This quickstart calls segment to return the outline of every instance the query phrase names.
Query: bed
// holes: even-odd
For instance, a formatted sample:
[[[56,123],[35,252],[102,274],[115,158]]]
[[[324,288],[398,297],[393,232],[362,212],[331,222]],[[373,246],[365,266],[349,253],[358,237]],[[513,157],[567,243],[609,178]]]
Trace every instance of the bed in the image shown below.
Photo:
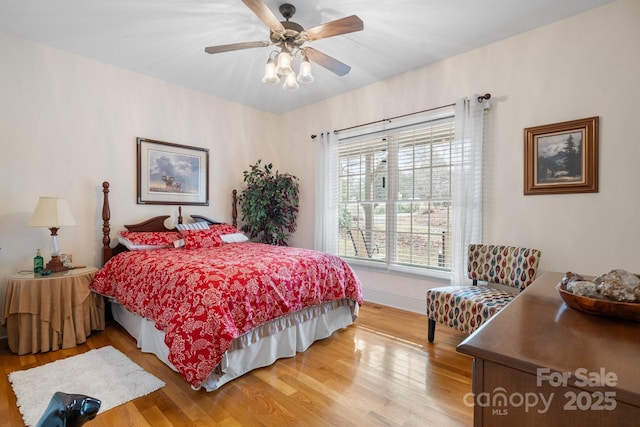
[[[308,350],[313,342],[328,337],[336,331],[352,324],[357,317],[359,304],[363,301],[361,284],[352,269],[337,256],[307,249],[267,245],[248,241],[236,228],[237,213],[235,190],[232,197],[232,224],[220,223],[202,216],[192,215],[194,222],[183,223],[181,207],[176,228],[165,226],[169,216],[160,216],[132,225],[125,225],[126,230],[119,234],[117,246],[111,247],[110,227],[109,182],[103,184],[103,232],[102,243],[103,265],[91,284],[92,290],[108,298],[114,319],[132,335],[143,352],[150,352],[183,376],[193,389],[215,390],[230,381],[254,369],[272,364],[275,360]]]

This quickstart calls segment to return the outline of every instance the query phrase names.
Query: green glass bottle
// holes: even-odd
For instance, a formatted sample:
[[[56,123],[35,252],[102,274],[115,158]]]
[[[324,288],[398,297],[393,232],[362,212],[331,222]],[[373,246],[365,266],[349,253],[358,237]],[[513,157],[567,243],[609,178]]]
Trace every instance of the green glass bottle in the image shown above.
[[[37,252],[35,257],[34,258],[34,273],[37,274],[42,274],[44,267],[44,261],[42,255],[41,257],[40,249],[37,249]]]

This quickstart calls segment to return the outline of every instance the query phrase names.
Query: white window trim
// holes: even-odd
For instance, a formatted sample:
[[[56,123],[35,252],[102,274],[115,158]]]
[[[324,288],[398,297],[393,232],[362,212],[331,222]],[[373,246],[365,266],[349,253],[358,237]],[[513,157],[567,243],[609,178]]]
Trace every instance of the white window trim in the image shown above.
[[[351,265],[369,270],[403,274],[420,277],[430,277],[448,280],[452,277],[450,268],[442,269],[431,266],[406,265],[395,261],[396,247],[392,239],[397,238],[395,216],[397,211],[389,206],[397,200],[387,200],[386,232],[386,259],[382,261],[377,261],[364,258],[342,257]],[[373,124],[364,129],[355,129],[339,133],[339,141],[355,138],[361,138],[378,133],[382,136],[391,133],[404,129],[408,130],[412,127],[419,127],[442,119],[455,118],[454,108],[448,107],[426,113],[409,117],[403,117],[397,120]],[[389,161],[392,161],[393,153],[389,150]],[[395,180],[389,180],[390,185],[394,185]],[[394,190],[390,188],[390,192]]]

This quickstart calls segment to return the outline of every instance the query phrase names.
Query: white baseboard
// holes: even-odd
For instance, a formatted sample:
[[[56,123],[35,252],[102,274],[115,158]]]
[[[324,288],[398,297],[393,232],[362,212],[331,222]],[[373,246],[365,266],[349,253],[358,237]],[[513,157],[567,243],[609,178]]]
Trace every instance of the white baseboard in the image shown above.
[[[421,299],[403,295],[399,295],[363,287],[363,292],[365,301],[388,306],[426,315],[426,298]]]

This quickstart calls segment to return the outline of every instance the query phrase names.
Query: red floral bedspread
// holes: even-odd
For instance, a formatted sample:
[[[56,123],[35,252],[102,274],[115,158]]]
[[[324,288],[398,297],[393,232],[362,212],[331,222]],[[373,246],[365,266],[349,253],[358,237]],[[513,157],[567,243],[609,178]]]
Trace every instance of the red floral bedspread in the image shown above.
[[[169,348],[169,359],[191,385],[197,389],[218,364],[234,338],[270,320],[325,301],[349,298],[359,303],[363,300],[360,282],[348,265],[338,257],[325,253],[299,248],[283,247],[248,242],[228,244],[210,249],[166,249],[124,252],[109,260],[96,275],[90,288],[98,293],[115,298],[130,310],[146,318],[155,320],[156,328],[166,331],[165,342]]]

